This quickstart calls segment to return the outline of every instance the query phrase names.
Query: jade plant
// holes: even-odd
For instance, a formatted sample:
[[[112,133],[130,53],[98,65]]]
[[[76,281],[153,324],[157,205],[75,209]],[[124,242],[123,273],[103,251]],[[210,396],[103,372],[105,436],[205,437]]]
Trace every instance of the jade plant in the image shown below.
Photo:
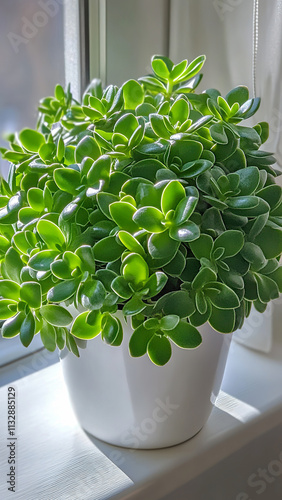
[[[205,57],[201,56],[190,63],[184,60],[177,64],[162,56],[153,56],[151,75],[125,82],[120,88],[111,84],[104,89],[99,79],[92,80],[80,103],[73,98],[69,87],[65,90],[57,84],[54,96],[40,100],[37,130],[26,129],[9,137],[11,147],[1,150],[3,158],[11,163],[7,180],[1,179],[0,240],[1,277],[0,284],[0,314],[4,339],[19,335],[24,346],[28,346],[35,335],[39,334],[45,347],[51,351],[66,347],[78,356],[77,339],[89,340],[100,334],[104,342],[118,347],[124,338],[120,313],[132,323],[129,351],[136,358],[147,353],[154,364],[164,365],[171,357],[171,342],[182,348],[195,348],[202,342],[198,327],[208,321],[217,332],[228,333],[240,328],[253,307],[263,313],[269,301],[278,297],[282,289],[282,267],[278,267],[282,249],[282,193],[274,178],[278,175],[273,154],[260,149],[268,136],[268,124],[262,121],[253,127],[242,125],[242,121],[254,115],[260,104],[260,98],[250,98],[246,86],[237,86],[224,97],[214,88],[196,94]],[[72,317],[70,305],[76,306],[77,314]]]

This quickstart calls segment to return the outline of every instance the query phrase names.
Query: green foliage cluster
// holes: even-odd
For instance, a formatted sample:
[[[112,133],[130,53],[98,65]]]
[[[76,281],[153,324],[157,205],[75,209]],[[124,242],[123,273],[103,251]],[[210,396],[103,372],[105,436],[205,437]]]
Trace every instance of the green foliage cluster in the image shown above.
[[[122,342],[123,330],[116,311],[121,310],[125,317],[131,317],[133,331],[129,347],[132,356],[148,355],[156,365],[165,365],[171,356],[171,341],[182,348],[195,348],[202,342],[197,327],[208,321],[218,332],[227,333],[241,327],[253,306],[262,313],[270,300],[277,298],[282,290],[282,269],[279,264],[282,248],[282,190],[275,182],[276,173],[273,154],[259,149],[268,137],[268,124],[262,121],[253,127],[242,126],[241,122],[255,114],[260,102],[259,98],[250,98],[247,87],[238,86],[223,97],[218,90],[210,89],[198,94],[194,91],[201,79],[200,71],[206,58],[202,55],[190,63],[185,60],[175,65],[167,57],[153,56],[152,75],[125,82],[120,88],[110,85],[103,90],[100,80],[93,80],[85,92],[81,103],[74,100],[70,91],[56,85],[55,96],[40,101],[37,130],[25,129],[10,138],[10,150],[2,149],[3,158],[11,162],[8,181],[1,179],[0,214],[0,257],[1,261],[0,310],[3,338],[18,336],[26,347],[38,332],[45,347],[50,350],[67,348],[79,356],[76,339],[91,339],[100,334],[105,342],[117,347]],[[83,311],[74,319],[69,311],[69,303]]]

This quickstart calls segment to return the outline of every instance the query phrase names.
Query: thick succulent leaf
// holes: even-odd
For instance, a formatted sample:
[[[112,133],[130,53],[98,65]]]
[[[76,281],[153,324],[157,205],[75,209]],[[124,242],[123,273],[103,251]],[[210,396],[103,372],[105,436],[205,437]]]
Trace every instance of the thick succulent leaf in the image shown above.
[[[202,342],[202,338],[200,334],[197,329],[186,321],[180,321],[175,328],[166,332],[170,339],[177,345],[182,348],[191,349],[198,347]]]
[[[185,190],[181,183],[180,182],[176,180],[171,180],[166,186],[162,194],[161,203],[162,211],[165,215],[166,214],[171,210],[175,210],[180,201],[186,196]]]
[[[220,309],[233,309],[238,308],[240,304],[239,299],[236,293],[229,287],[223,283],[217,282],[211,282],[206,285],[205,289],[205,293],[208,297],[214,306]]]
[[[55,351],[56,347],[56,329],[52,325],[45,322],[44,323],[40,329],[40,334],[41,340],[44,346],[48,351],[53,352]]]
[[[169,233],[170,237],[177,241],[184,242],[191,242],[199,238],[200,236],[200,230],[198,226],[198,225],[193,222],[188,220],[184,223],[180,225],[174,226],[174,225],[169,229]]]
[[[151,206],[146,206],[138,209],[133,215],[133,220],[136,224],[137,227],[140,227],[152,233],[157,233],[162,232],[166,229],[164,223],[164,216],[162,212],[156,208]]]
[[[149,254],[155,259],[169,258],[170,261],[173,258],[177,251],[179,246],[179,242],[169,237],[169,230],[167,230],[161,233],[151,235],[148,241],[148,246]]]
[[[212,312],[209,318],[209,322],[212,327],[217,331],[221,333],[230,333],[234,331],[236,314],[235,316],[235,310],[224,310],[213,307]]]
[[[64,307],[57,305],[52,305],[54,304],[50,305],[46,305],[41,307],[40,309],[40,313],[45,320],[52,325],[61,327],[62,326],[67,326],[71,323],[72,319],[73,319],[71,314]]]
[[[168,362],[171,357],[172,352],[171,345],[168,339],[164,336],[154,335],[149,342],[147,347],[147,351],[148,355],[152,362],[158,366],[164,366]]]
[[[20,291],[20,297],[22,301],[26,302],[29,306],[30,307],[36,309],[40,307],[41,306],[42,298],[41,286],[39,283],[35,282],[26,282],[21,284]]]
[[[97,260],[101,262],[111,262],[115,261],[120,258],[124,250],[124,248],[121,244],[117,242],[116,236],[110,236],[103,239],[98,242],[94,245],[94,255]]]
[[[190,297],[188,292],[180,290],[179,291],[171,292],[164,297],[163,310],[164,314],[169,315],[176,315],[181,318],[185,318],[190,316],[195,310],[195,306],[193,301]]]
[[[89,315],[89,311],[85,311],[77,316],[73,322],[71,330],[71,334],[77,338],[85,340],[91,339],[97,336],[101,331],[101,325],[102,315],[99,311],[95,316],[95,322],[92,321],[90,325],[87,321]]]
[[[68,280],[57,284],[48,291],[47,296],[47,300],[50,302],[54,302],[59,303],[68,299],[74,295],[77,290],[80,280],[79,280],[73,279],[75,280]]]
[[[237,254],[242,248],[244,244],[244,234],[240,231],[232,230],[228,230],[223,233],[215,240],[214,245],[214,249],[223,248],[224,252],[223,257],[226,258],[231,257]]]
[[[144,355],[147,351],[147,347],[149,342],[153,336],[154,334],[154,330],[150,330],[145,328],[146,327],[142,324],[136,328],[131,337],[129,343],[129,349],[131,356],[135,357],[139,357]]]
[[[125,257],[122,263],[122,273],[125,279],[132,284],[137,286],[146,282],[149,277],[149,270],[148,266],[146,262],[140,254],[135,253],[131,253]]]

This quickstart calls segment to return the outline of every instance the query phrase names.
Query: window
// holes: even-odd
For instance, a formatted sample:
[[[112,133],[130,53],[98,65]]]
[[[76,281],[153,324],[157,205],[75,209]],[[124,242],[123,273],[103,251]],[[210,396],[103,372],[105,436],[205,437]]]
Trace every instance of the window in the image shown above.
[[[0,146],[6,146],[3,134],[14,132],[24,127],[35,126],[37,113],[37,105],[40,98],[52,94],[56,83],[64,84],[64,55],[63,32],[63,8],[61,0],[27,0],[23,3],[16,0],[10,0],[1,4],[0,28],[0,121]],[[39,349],[41,345],[40,339],[35,338],[27,351],[17,338],[7,341],[0,338],[0,366],[18,357],[24,356],[29,352]],[[1,175],[6,176],[10,165],[0,159]]]

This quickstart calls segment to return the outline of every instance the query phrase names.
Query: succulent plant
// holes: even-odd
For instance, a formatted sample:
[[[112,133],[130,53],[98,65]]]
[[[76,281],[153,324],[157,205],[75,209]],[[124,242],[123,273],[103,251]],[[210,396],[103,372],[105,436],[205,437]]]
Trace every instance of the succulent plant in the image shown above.
[[[133,329],[129,347],[132,356],[148,355],[156,365],[165,365],[171,356],[171,341],[182,348],[196,348],[202,341],[197,328],[208,321],[217,332],[228,333],[241,327],[253,306],[262,313],[270,300],[277,298],[282,290],[282,269],[279,265],[282,248],[282,191],[275,181],[276,174],[274,155],[259,148],[268,138],[268,123],[262,122],[253,127],[242,126],[241,122],[254,114],[260,105],[260,98],[250,98],[247,87],[238,86],[223,97],[218,90],[212,88],[198,94],[194,92],[202,77],[200,72],[206,58],[202,55],[190,63],[185,60],[175,65],[165,56],[152,56],[152,75],[126,82],[119,88],[111,84],[103,90],[100,80],[94,79],[85,92],[81,103],[74,100],[69,87],[66,91],[57,84],[54,96],[40,100],[37,130],[26,129],[10,137],[10,149],[2,149],[3,158],[11,162],[7,181],[1,179],[0,240],[1,276],[0,283],[0,315],[3,338],[19,335],[24,346],[28,346],[36,333],[40,335],[44,346],[51,351],[66,347],[79,356],[76,339],[91,339],[100,334],[106,343],[117,346],[123,341],[123,327],[115,311],[120,310],[126,318],[130,317]],[[69,310],[70,303],[81,311],[74,319]]]

